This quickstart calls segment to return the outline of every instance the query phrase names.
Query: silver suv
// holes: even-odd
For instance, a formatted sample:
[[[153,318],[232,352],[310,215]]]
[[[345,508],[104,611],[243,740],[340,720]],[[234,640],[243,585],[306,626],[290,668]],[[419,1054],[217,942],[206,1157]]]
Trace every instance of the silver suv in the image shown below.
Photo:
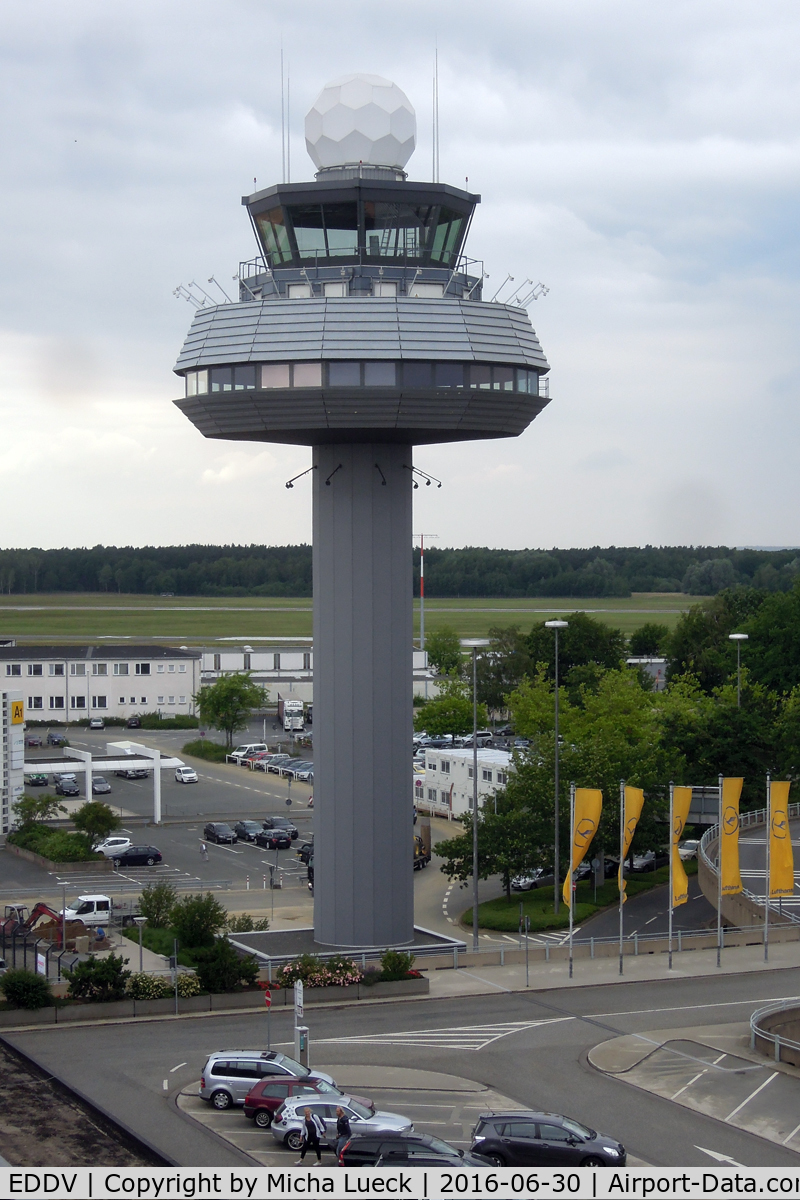
[[[289,1077],[304,1079],[310,1076],[323,1080],[336,1087],[335,1080],[323,1072],[311,1071],[298,1062],[280,1052],[251,1050],[225,1050],[210,1054],[202,1071],[199,1094],[202,1099],[211,1103],[217,1110],[225,1110],[234,1105],[243,1105],[247,1094],[254,1085],[265,1078]]]
[[[276,1112],[270,1128],[275,1140],[296,1151],[302,1147],[304,1114],[307,1107],[325,1123],[325,1133],[321,1141],[335,1147],[337,1139],[337,1124],[336,1107],[340,1106],[349,1120],[352,1134],[395,1132],[413,1132],[413,1123],[406,1117],[393,1113],[378,1111],[367,1107],[350,1097],[343,1096],[338,1101],[310,1100],[306,1097],[288,1098]]]

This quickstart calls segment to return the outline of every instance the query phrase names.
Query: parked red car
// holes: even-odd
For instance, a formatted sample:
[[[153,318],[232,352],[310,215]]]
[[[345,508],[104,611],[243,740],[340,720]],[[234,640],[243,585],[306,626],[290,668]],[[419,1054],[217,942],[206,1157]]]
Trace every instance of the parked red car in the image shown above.
[[[290,1078],[277,1079],[273,1076],[257,1082],[247,1095],[244,1104],[244,1114],[262,1128],[269,1128],[275,1111],[289,1098],[304,1095],[312,1096],[327,1095],[334,1097],[341,1097],[341,1093],[326,1081],[312,1077],[303,1080]],[[351,1097],[373,1111],[375,1106],[371,1100],[361,1097]]]

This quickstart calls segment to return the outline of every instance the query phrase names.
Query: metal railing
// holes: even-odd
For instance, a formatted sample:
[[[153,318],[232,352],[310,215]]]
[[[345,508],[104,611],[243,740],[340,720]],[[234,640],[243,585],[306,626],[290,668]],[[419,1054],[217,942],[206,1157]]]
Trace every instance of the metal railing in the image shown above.
[[[773,901],[764,896],[757,895],[744,887],[741,894],[759,907],[767,906],[771,912],[780,913],[781,924],[789,923],[800,926],[800,917],[782,909]],[[708,846],[713,842],[719,843],[719,824],[709,828],[701,838],[698,853],[710,871],[716,876],[718,872],[718,858],[712,858],[708,851]],[[767,810],[764,808],[740,814],[739,821],[740,830],[757,826],[764,826],[767,822]],[[787,811],[789,820],[800,819],[800,803],[791,803]]]
[[[778,1003],[773,1003],[759,1008],[750,1016],[750,1050],[755,1050],[758,1036],[773,1043],[774,1051],[774,1058],[777,1063],[781,1061],[780,1053],[782,1046],[800,1053],[800,1042],[785,1037],[771,1030],[762,1029],[759,1024],[765,1017],[792,1009],[800,1010],[800,998],[790,998]]]

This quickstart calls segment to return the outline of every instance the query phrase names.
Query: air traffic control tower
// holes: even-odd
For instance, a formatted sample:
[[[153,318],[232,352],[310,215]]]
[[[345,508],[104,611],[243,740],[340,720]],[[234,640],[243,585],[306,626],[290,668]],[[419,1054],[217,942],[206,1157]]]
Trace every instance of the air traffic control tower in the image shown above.
[[[239,302],[198,309],[174,371],[185,380],[185,397],[175,403],[206,438],[309,445],[313,456],[315,942],[331,947],[398,946],[413,940],[412,795],[412,494],[414,445],[519,436],[548,402],[541,377],[550,369],[524,307],[482,300],[483,268],[463,255],[465,240],[479,196],[446,184],[409,181],[404,168],[415,147],[415,110],[399,87],[375,75],[350,75],[325,86],[305,119],[306,144],[317,171],[314,182],[275,185],[244,198],[260,253],[240,268]]]

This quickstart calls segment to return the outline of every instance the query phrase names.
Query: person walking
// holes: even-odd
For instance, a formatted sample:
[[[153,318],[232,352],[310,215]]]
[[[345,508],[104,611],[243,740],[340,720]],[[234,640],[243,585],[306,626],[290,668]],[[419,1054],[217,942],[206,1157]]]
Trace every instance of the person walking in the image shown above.
[[[351,1136],[351,1128],[349,1119],[340,1106],[336,1108],[337,1125],[336,1130],[337,1134],[336,1153],[337,1163],[343,1148],[347,1143]]]
[[[303,1142],[300,1157],[294,1165],[302,1164],[308,1149],[313,1149],[316,1155],[317,1165],[321,1165],[321,1157],[320,1136],[325,1134],[325,1125],[321,1118],[308,1107],[304,1108],[303,1134]]]
[[[208,861],[209,858],[207,846],[205,842],[201,842],[200,849],[201,857],[204,861]]]

